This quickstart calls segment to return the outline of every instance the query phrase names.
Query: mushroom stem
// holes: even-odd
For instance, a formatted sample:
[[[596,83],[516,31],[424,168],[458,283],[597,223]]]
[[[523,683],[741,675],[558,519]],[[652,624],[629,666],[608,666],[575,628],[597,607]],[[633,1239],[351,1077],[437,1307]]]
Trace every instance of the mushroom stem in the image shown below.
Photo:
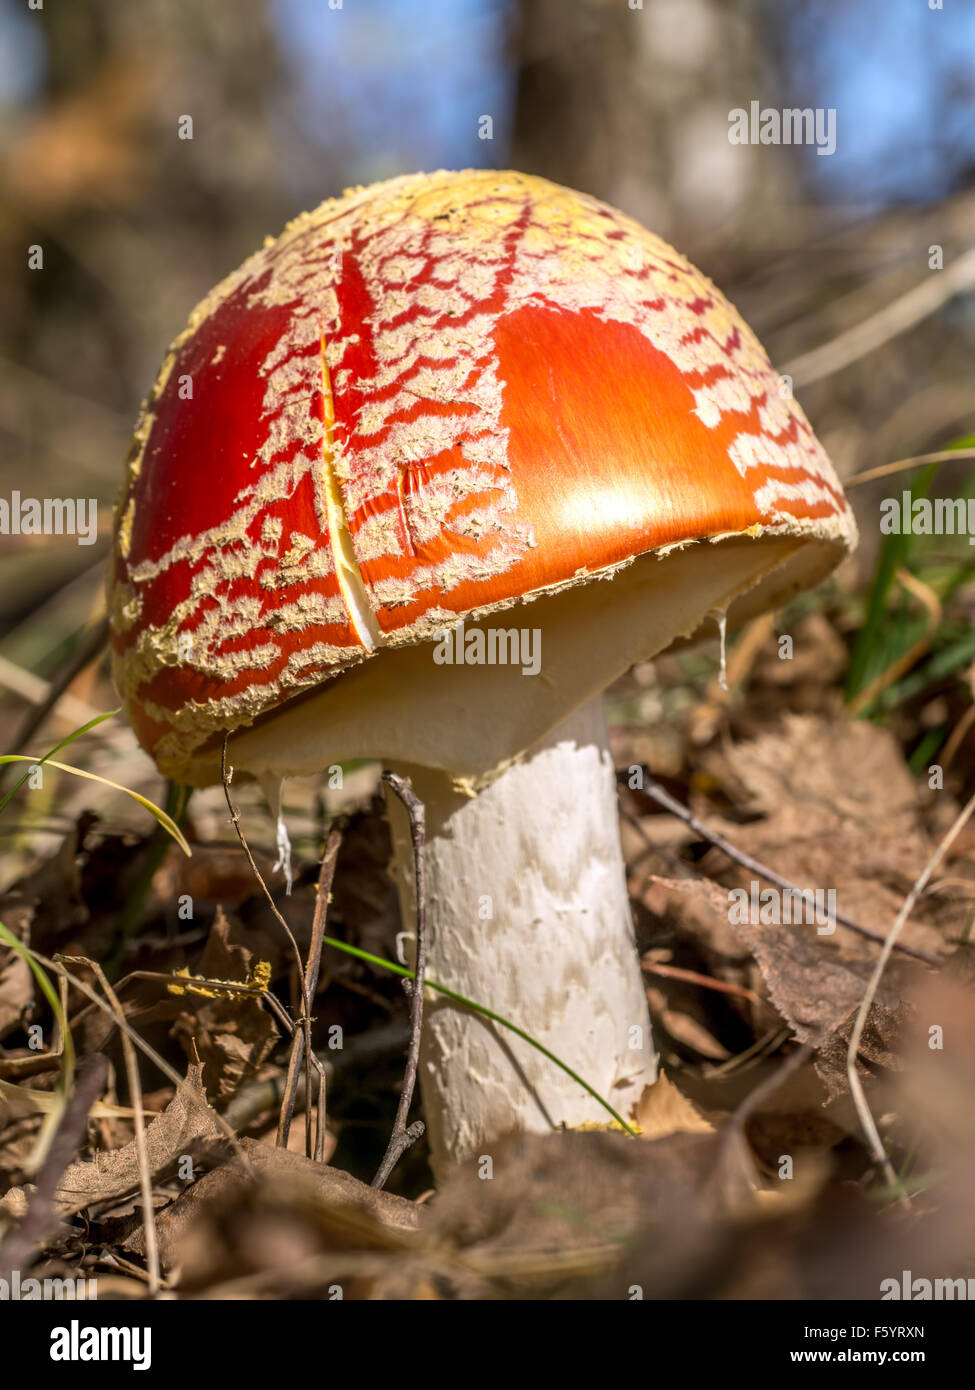
[[[656,1060],[626,890],[613,768],[600,698],[588,701],[473,798],[455,791],[444,774],[420,767],[403,768],[426,806],[427,970],[430,978],[491,1009],[520,1027],[572,1068],[626,1119],[645,1085],[654,1080]],[[493,1141],[512,1128],[537,1132],[608,1121],[607,1111],[559,1067],[511,1032],[431,991],[426,1008],[420,1074],[434,1168],[489,1152]],[[413,866],[408,822],[395,798],[387,805],[393,832],[395,866],[406,928],[414,922]]]

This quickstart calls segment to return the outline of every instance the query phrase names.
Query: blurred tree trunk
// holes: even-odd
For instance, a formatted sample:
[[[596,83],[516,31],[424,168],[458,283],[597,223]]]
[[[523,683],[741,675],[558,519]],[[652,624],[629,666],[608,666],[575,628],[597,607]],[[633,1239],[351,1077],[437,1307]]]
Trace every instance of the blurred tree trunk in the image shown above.
[[[730,144],[728,112],[759,98],[764,105],[780,103],[773,64],[770,60],[769,14],[759,0],[743,0],[732,7],[722,0],[642,0],[642,8],[630,8],[625,0],[521,0],[516,46],[519,77],[513,137],[512,164],[590,192],[622,208],[693,255],[697,248],[741,239],[752,228],[767,237],[783,231],[801,179],[801,160],[794,149]]]

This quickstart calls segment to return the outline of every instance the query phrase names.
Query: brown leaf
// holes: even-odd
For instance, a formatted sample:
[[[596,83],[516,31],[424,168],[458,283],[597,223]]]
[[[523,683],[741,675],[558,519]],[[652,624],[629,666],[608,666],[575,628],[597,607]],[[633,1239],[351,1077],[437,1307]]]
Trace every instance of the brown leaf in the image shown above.
[[[740,784],[743,803],[750,812],[773,818],[788,817],[798,830],[836,820],[865,830],[884,826],[891,833],[910,833],[917,828],[918,792],[896,741],[889,732],[861,721],[786,714],[779,726],[749,742],[724,747],[714,762]]]
[[[198,1055],[204,1064],[208,1092],[214,1103],[218,1104],[233,1095],[240,1086],[250,1080],[276,1044],[278,1031],[270,1015],[256,998],[243,996],[207,999],[186,995],[186,1007],[175,1024],[174,1031],[190,1057]],[[239,922],[228,918],[219,906],[208,939],[195,973],[212,980],[247,982],[256,961],[255,955],[242,938],[244,934]]]
[[[708,759],[709,771],[751,817],[761,817],[746,824],[724,821],[709,812],[702,817],[737,846],[802,888],[835,890],[838,910],[880,932],[890,926],[915,876],[929,857],[931,845],[922,823],[919,791],[891,732],[849,719],[788,715],[776,727],[749,742],[724,747]],[[715,848],[701,862],[701,867],[730,885],[747,887],[755,874],[733,865]],[[901,938],[905,943],[936,953],[943,944],[941,933],[921,920],[910,920]],[[928,897],[924,914],[933,920],[962,924],[957,906]],[[846,937],[845,928],[838,927],[838,940]]]
[[[643,1138],[652,1140],[676,1133],[704,1133],[713,1131],[714,1126],[708,1122],[662,1070],[656,1081],[651,1085],[645,1088],[633,1111],[633,1120],[639,1127]]]
[[[574,1297],[589,1280],[611,1278],[643,1228],[653,1231],[653,1240],[683,1248],[700,1243],[711,1249],[710,1222],[724,1212],[732,1183],[717,1180],[717,1169],[724,1169],[719,1133],[677,1133],[643,1142],[615,1134],[570,1132],[545,1135],[511,1135],[492,1146],[493,1180],[482,1181],[480,1163],[465,1164],[450,1175],[431,1212],[428,1238],[440,1251],[456,1251],[462,1267],[449,1273],[459,1297]],[[734,1200],[752,1206],[751,1193],[738,1190]],[[625,1287],[614,1296],[626,1298]]]
[[[156,1219],[162,1257],[167,1267],[181,1266],[183,1288],[202,1288],[217,1280],[275,1268],[287,1270],[300,1260],[325,1251],[381,1252],[402,1250],[419,1223],[419,1209],[406,1199],[371,1188],[343,1171],[312,1161],[302,1155],[244,1138],[239,1144],[251,1169],[250,1173],[234,1158],[207,1173]],[[125,1242],[127,1250],[144,1255],[144,1234],[140,1225]]]
[[[772,1001],[802,1042],[819,1047],[861,1002],[874,967],[871,959],[844,958],[821,938],[809,935],[810,928],[781,925],[736,924],[736,929],[749,945],[765,979]],[[877,995],[878,1005],[895,1008],[900,997],[900,983],[910,972],[910,966],[895,962],[883,980]]]
[[[645,956],[647,993],[655,1023],[666,1033],[702,1058],[722,1062],[748,1045],[753,1033],[766,1030],[775,1020],[771,1005],[755,999],[754,992],[761,982],[749,952],[728,921],[728,891],[705,878],[668,878],[653,874],[645,887],[644,902],[655,918],[655,928],[670,945]],[[651,969],[661,958],[667,966],[677,966],[731,988],[731,993],[709,989],[697,981],[667,975]]]
[[[145,1138],[150,1171],[154,1176],[164,1171],[183,1155],[196,1153],[204,1144],[222,1137],[215,1115],[207,1101],[201,1078],[202,1066],[192,1065],[166,1110],[147,1126]],[[122,1148],[97,1155],[94,1161],[73,1163],[65,1172],[55,1198],[56,1204],[64,1213],[80,1211],[89,1205],[114,1199],[136,1188],[139,1183],[139,1167],[135,1140]]]
[[[897,1001],[891,1005],[875,1001],[870,1006],[857,1057],[858,1072],[863,1076],[876,1077],[879,1071],[896,1072],[903,1068],[898,1055],[912,1011],[911,1006],[903,1001]],[[815,1059],[815,1065],[832,1098],[842,1095],[849,1091],[847,1062],[850,1040],[859,1008],[859,1004],[823,1042]]]
[[[654,881],[678,901],[682,898],[695,906],[695,927],[709,939],[723,943],[722,960],[735,962],[725,945],[728,932],[735,936],[756,962],[768,989],[771,1001],[801,1041],[819,1047],[862,1000],[875,960],[870,945],[841,950],[828,938],[817,935],[814,927],[729,922],[729,890],[707,880],[658,880]],[[879,1003],[894,1008],[904,989],[920,972],[909,963],[898,960],[890,963],[878,994]]]

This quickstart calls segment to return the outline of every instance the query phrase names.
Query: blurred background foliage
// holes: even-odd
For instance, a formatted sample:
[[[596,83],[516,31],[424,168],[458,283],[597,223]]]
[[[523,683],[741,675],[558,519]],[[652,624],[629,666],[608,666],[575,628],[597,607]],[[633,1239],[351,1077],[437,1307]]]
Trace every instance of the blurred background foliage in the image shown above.
[[[297,212],[346,187],[423,167],[522,167],[606,198],[674,242],[727,292],[787,374],[842,477],[963,441],[975,431],[975,297],[963,281],[907,323],[881,318],[872,350],[842,351],[846,333],[950,270],[970,246],[975,225],[975,6],[898,0],[480,0],[89,0],[83,5],[0,0],[0,262],[5,310],[0,327],[0,435],[3,493],[97,496],[101,509],[98,545],[83,548],[71,538],[0,538],[0,742],[13,738],[40,679],[54,674],[98,614],[113,505],[132,423],[165,349],[200,296]],[[972,783],[973,550],[960,538],[881,540],[878,501],[914,484],[955,497],[972,490],[972,462],[961,449],[958,461],[869,483],[852,493],[864,542],[832,592],[832,620],[852,656],[846,691],[859,713],[902,721],[905,747],[919,769],[948,742],[962,783]],[[731,145],[727,113],[750,103],[836,108],[838,147],[829,158],[808,147]],[[103,709],[113,697],[103,671],[72,688],[82,702]],[[44,247],[43,272],[27,269],[28,246]],[[193,139],[179,139],[180,118],[192,116]],[[930,269],[931,247],[942,247],[944,270]]]

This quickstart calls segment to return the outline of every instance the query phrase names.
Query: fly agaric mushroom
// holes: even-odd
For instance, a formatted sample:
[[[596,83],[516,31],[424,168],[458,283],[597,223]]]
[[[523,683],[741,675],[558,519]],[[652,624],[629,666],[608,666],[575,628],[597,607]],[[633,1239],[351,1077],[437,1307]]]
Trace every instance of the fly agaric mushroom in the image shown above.
[[[656,1068],[627,895],[601,692],[628,668],[727,615],[733,623],[772,607],[822,578],[856,541],[853,520],[827,457],[752,333],[714,286],[672,248],[600,201],[521,173],[479,171],[403,177],[348,193],[295,220],[197,306],[169,354],[139,421],[117,518],[110,607],[115,678],[141,742],[168,776],[197,786],[218,780],[221,740],[231,730],[230,762],[270,786],[354,758],[374,759],[411,776],[427,812],[428,975],[519,1024],[626,1115]],[[420,1074],[435,1164],[475,1154],[502,1132],[604,1120],[598,1103],[536,1049],[442,996],[430,996]],[[408,912],[412,884],[409,836],[394,816],[394,850]],[[513,647],[523,627],[542,656],[536,672]]]

